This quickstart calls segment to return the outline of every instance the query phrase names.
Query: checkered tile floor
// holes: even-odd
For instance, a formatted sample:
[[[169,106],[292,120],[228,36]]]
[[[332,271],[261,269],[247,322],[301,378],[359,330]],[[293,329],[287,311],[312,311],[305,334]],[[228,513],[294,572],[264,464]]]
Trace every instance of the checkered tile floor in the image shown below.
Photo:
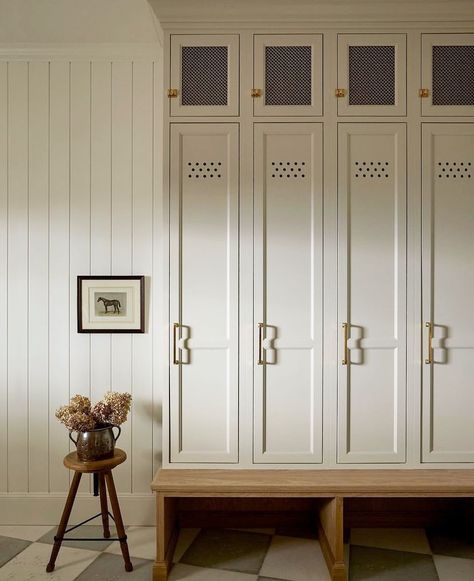
[[[291,581],[330,580],[316,535],[313,531],[288,528],[272,529],[185,529],[181,531],[174,558],[175,564],[169,581]],[[48,561],[55,529],[48,527],[19,526],[13,527],[0,526],[0,580],[25,581],[47,579],[51,581],[81,581],[150,580],[154,555],[154,527],[128,527],[127,533],[134,570],[131,574],[124,571],[119,545],[106,540],[99,542],[66,542],[61,549],[54,572],[48,575],[44,570]],[[350,543],[346,548],[346,557],[349,562],[350,581],[368,580],[373,581],[474,581],[474,532],[459,533],[446,529],[438,530],[408,529],[352,529]],[[101,527],[89,526],[70,534],[101,537]]]

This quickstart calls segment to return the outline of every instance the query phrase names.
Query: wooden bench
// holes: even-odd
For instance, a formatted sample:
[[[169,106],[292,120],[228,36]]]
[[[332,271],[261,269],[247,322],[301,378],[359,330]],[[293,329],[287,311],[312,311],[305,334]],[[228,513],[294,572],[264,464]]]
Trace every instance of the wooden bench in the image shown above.
[[[317,510],[319,516],[318,529],[321,548],[333,580],[343,580],[347,578],[343,550],[344,522],[344,498],[474,498],[474,470],[274,470],[188,470],[162,469],[157,472],[150,488],[156,493],[157,511],[157,550],[153,573],[153,581],[166,581],[171,568],[173,555],[178,535],[178,499],[190,498],[213,499],[285,498],[318,499]]]

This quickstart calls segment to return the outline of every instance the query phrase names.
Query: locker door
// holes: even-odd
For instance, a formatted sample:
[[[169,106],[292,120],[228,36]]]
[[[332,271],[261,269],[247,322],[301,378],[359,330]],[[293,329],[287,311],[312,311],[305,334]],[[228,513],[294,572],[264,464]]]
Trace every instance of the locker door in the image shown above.
[[[255,334],[256,346],[254,424],[255,436],[254,462],[259,463],[316,463],[322,461],[322,130],[321,123],[255,124]]]
[[[344,94],[338,100],[338,114],[367,116],[380,115],[406,115],[406,34],[343,34],[338,36],[338,88],[344,90]]]
[[[170,387],[171,462],[238,462],[238,178],[238,124],[180,124],[171,126],[170,209],[170,300],[171,326],[170,330],[171,352]]]
[[[235,116],[239,114],[239,35],[171,35],[171,64],[170,89],[176,89],[176,95],[170,99],[170,115],[175,116]]]
[[[311,35],[254,35],[254,88],[260,91],[260,96],[254,97],[254,115],[259,116],[295,116],[322,115],[322,35],[315,34]]]
[[[474,462],[474,424],[473,420],[474,400],[474,311],[473,307],[474,279],[474,124],[423,124],[423,302],[424,352],[423,379],[423,462]]]
[[[428,97],[421,99],[423,115],[437,116],[474,115],[474,34],[422,34],[422,88],[428,89]]]
[[[405,462],[406,342],[406,141],[405,123],[361,123],[339,125],[339,323],[338,456],[339,463]]]

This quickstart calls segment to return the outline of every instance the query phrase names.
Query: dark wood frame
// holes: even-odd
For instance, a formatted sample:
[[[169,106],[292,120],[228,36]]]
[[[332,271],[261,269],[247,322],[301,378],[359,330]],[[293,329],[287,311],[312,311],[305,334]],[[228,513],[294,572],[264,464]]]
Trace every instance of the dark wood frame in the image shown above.
[[[103,276],[99,275],[92,275],[88,276],[77,276],[77,311],[78,333],[145,333],[145,276],[141,275],[131,275],[119,276],[113,275],[111,276],[107,275]],[[113,327],[109,329],[84,329],[82,325],[82,282],[85,280],[125,280],[136,280],[140,281],[140,324],[139,328],[133,329],[114,329]]]

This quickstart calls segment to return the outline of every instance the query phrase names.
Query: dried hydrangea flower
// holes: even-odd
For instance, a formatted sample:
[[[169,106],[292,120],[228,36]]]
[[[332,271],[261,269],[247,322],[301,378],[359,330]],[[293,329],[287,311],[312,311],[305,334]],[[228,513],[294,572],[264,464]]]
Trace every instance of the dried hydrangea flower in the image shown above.
[[[109,392],[104,397],[103,401],[110,406],[111,412],[109,422],[115,425],[121,425],[126,421],[128,413],[130,410],[132,398],[131,394],[127,393]]]
[[[69,406],[72,412],[89,413],[91,408],[91,402],[88,397],[81,395],[77,394],[71,398]]]
[[[103,401],[98,401],[91,409],[91,414],[95,421],[99,424],[104,424],[111,423],[112,410],[111,406],[107,403]]]

